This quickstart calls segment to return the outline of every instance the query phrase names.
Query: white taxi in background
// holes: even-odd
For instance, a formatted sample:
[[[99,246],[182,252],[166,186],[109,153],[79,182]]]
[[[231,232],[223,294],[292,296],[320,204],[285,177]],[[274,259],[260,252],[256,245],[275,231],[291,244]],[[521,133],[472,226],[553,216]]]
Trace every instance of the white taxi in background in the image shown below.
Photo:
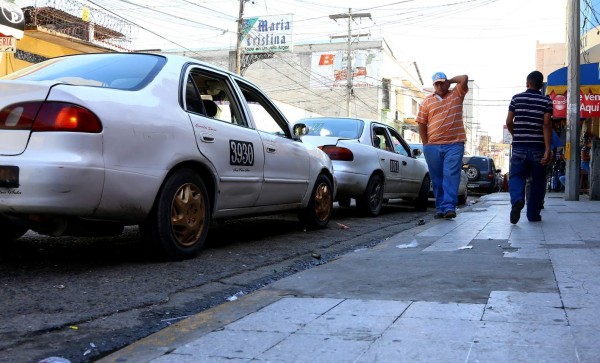
[[[371,120],[366,119],[335,117],[318,117],[299,120],[294,126],[294,133],[301,135],[303,141],[317,146],[330,156],[333,162],[334,170],[338,183],[336,199],[341,206],[349,206],[351,198],[356,200],[356,205],[362,213],[368,216],[379,216],[385,200],[396,198],[412,200],[417,211],[427,210],[430,181],[427,167],[413,156],[408,145],[402,137],[393,127]]]
[[[0,82],[0,242],[16,240],[30,229],[42,234],[56,236],[66,235],[91,236],[121,233],[124,225],[139,225],[143,239],[165,259],[184,259],[196,256],[205,241],[211,220],[296,210],[309,227],[325,227],[330,219],[336,184],[330,159],[325,153],[294,136],[286,119],[269,98],[257,87],[239,76],[191,58],[139,53],[105,53],[68,56],[51,59],[6,76]]]

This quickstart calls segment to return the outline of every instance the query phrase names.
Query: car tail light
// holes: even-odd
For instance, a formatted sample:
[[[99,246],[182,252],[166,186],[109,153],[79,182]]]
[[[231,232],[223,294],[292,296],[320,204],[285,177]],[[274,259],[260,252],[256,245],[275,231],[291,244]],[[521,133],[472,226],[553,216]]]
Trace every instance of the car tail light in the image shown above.
[[[350,149],[333,145],[326,145],[318,147],[323,151],[329,156],[331,160],[348,161],[353,161],[354,157],[352,152]]]
[[[16,104],[8,106],[0,111],[0,129],[19,130],[46,131],[63,131],[93,133],[98,133],[102,131],[102,124],[96,115],[89,110],[80,106],[69,103],[57,102],[40,102],[29,102]]]
[[[495,174],[490,172],[491,173],[488,173],[487,179],[489,180],[493,180],[495,178]]]
[[[26,103],[15,104],[6,107],[0,111],[0,129],[19,130],[30,130],[33,124],[34,119],[40,108],[43,102],[28,102]]]
[[[98,133],[102,131],[102,124],[96,115],[89,110],[80,106],[68,103],[54,102],[45,102],[42,106],[34,122],[32,131],[65,131],[91,133]]]

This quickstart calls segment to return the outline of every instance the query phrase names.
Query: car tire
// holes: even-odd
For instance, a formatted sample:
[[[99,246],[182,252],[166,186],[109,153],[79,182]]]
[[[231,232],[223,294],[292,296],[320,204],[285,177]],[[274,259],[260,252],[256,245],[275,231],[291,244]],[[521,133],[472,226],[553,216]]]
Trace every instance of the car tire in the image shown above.
[[[338,205],[341,207],[349,207],[351,204],[351,198],[342,198],[338,200]]]
[[[383,179],[378,175],[372,175],[369,181],[363,195],[356,199],[357,206],[361,213],[366,216],[374,217],[378,216],[381,212],[382,207],[383,203],[383,196],[384,188]]]
[[[417,211],[423,212],[427,210],[428,204],[430,185],[430,178],[426,175],[421,185],[418,196],[414,203],[414,209]]]
[[[209,227],[210,217],[210,204],[207,191],[203,181],[196,173],[188,169],[181,169],[167,179],[160,191],[150,215],[140,226],[140,231],[144,240],[150,242],[161,260],[180,260],[192,258],[198,255],[206,239]]]
[[[466,188],[465,187],[465,192],[461,195],[458,196],[458,204],[461,205],[465,204],[467,201],[468,196],[468,192]]]
[[[11,242],[19,238],[25,234],[29,229],[16,223],[9,217],[4,216],[0,216],[0,231],[2,231],[0,234],[0,243],[4,243]]]
[[[478,180],[480,176],[480,172],[479,168],[473,165],[469,165],[466,169],[465,172],[467,176],[469,181],[474,181]]]
[[[331,179],[322,174],[318,176],[307,207],[299,213],[299,220],[310,229],[322,228],[326,227],[331,217],[333,209],[333,192]]]

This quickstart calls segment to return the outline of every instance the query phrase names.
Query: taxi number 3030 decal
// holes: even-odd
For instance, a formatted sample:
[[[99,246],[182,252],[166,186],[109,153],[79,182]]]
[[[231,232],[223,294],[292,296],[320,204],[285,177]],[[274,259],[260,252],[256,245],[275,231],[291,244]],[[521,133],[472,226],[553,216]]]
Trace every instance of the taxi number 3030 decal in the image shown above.
[[[234,140],[230,140],[230,165],[245,166],[253,166],[254,162],[254,152],[253,143],[249,142]]]

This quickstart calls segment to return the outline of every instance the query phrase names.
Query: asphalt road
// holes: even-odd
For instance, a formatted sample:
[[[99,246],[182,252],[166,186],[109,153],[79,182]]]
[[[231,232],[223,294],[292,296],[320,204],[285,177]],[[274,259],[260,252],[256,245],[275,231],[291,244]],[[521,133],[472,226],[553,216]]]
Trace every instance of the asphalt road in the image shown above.
[[[376,218],[359,217],[354,207],[335,209],[334,218],[325,230],[305,231],[293,215],[281,215],[229,221],[212,225],[204,251],[197,258],[181,262],[160,263],[152,261],[140,240],[136,227],[127,228],[123,236],[108,238],[45,237],[30,232],[18,241],[0,246],[0,362],[35,362],[50,357],[61,357],[73,362],[90,362],[189,316],[265,286],[272,282],[357,249],[368,248],[395,234],[432,219],[434,211],[416,212],[405,202],[395,201],[384,206],[382,214]]]

